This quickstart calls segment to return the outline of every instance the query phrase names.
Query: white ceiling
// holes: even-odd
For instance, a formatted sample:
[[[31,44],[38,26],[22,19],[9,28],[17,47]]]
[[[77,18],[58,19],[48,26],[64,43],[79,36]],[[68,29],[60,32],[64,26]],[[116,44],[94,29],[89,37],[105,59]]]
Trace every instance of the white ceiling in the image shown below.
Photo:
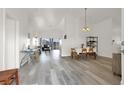
[[[69,15],[75,18],[79,18],[81,22],[82,25],[84,23],[83,19],[84,21],[84,8],[18,8],[20,9],[14,8],[10,8],[12,9],[6,9],[7,11],[7,15],[14,17],[17,19],[21,19],[20,20],[24,18],[25,16],[29,22],[30,25],[32,25],[36,24],[37,26],[41,26],[45,28],[50,27],[55,27],[53,26],[63,23],[61,22],[64,17],[68,15]],[[113,22],[116,24],[120,24],[121,22],[121,9],[119,8],[88,8],[87,13],[87,18],[88,24],[92,25],[93,24],[97,23],[108,18],[113,18]],[[38,23],[35,23],[36,22]]]

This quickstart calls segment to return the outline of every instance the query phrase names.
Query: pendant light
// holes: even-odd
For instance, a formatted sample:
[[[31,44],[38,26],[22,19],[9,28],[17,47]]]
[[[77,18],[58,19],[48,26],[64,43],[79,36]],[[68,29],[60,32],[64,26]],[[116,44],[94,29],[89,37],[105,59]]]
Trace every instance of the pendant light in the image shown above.
[[[87,25],[87,8],[85,8],[85,24],[83,28],[82,27],[81,31],[86,31],[84,32],[90,31],[90,29]]]

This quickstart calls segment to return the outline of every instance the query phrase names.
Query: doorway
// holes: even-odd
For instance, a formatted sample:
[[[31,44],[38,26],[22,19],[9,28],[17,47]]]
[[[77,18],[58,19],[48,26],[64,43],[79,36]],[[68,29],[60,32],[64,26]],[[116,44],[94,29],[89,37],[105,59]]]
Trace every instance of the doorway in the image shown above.
[[[56,38],[42,38],[40,39],[41,50],[42,50],[41,57],[42,55],[48,55],[49,52],[50,56],[53,56],[53,57],[60,57],[61,54],[61,45],[62,45],[62,42],[61,39],[56,39]],[[42,57],[41,58],[42,58]]]
[[[42,49],[44,52],[44,47],[49,47],[51,51],[52,50],[61,50],[61,39],[47,38],[41,38],[40,43],[41,47],[42,45]]]

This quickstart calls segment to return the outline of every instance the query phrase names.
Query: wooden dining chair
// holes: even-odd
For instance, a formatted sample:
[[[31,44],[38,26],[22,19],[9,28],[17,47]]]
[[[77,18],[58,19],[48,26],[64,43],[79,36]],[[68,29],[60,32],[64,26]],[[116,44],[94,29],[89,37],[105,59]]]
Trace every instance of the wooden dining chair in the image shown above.
[[[74,48],[71,48],[71,58],[73,58],[73,54],[75,50]]]
[[[77,53],[75,48],[71,48],[71,58],[74,59],[79,59],[79,55]]]
[[[96,58],[96,52],[92,49],[94,48],[89,48],[89,49],[87,53],[88,56],[93,56],[95,60]]]
[[[82,48],[82,54],[83,58],[87,58],[87,49],[86,48]]]

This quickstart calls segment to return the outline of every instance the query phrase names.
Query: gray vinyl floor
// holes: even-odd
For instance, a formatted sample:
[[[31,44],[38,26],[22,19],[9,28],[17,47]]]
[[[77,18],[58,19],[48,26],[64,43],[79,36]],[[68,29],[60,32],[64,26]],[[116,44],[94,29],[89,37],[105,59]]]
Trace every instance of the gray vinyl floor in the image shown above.
[[[105,85],[120,84],[120,77],[118,76],[114,76],[112,73],[112,63],[104,60],[103,59],[99,59],[95,60],[91,59],[86,60],[82,59],[78,61],[79,60],[74,60],[69,57],[63,58],[61,58],[59,54],[60,54],[59,50],[55,50],[50,52],[44,53],[43,51],[38,62],[34,62],[24,65],[25,66],[20,69],[20,74],[19,72],[20,78],[20,84],[25,85]]]

